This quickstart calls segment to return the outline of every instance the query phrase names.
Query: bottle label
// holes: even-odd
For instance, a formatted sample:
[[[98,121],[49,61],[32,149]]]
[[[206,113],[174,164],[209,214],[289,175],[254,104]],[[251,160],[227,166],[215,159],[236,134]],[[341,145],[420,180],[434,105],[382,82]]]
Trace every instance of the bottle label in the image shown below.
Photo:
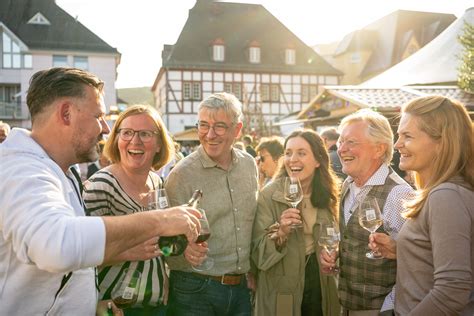
[[[124,290],[122,297],[124,299],[132,299],[133,297],[133,295],[135,291],[135,289],[130,287],[126,287]]]

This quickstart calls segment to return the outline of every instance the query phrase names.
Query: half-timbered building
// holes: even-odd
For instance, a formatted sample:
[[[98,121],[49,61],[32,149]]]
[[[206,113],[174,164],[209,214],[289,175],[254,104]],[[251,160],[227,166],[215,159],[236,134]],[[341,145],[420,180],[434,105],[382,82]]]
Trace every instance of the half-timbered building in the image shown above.
[[[323,85],[338,85],[342,73],[334,68],[297,37],[261,5],[240,3],[216,2],[209,0],[198,0],[192,9],[177,41],[174,45],[165,45],[162,54],[162,65],[152,88],[157,108],[162,112],[166,125],[173,134],[195,126],[198,104],[210,94],[224,91],[232,93],[242,101],[244,108],[245,126],[263,134],[270,133],[273,124],[278,118],[294,112],[298,112],[316,95]]]

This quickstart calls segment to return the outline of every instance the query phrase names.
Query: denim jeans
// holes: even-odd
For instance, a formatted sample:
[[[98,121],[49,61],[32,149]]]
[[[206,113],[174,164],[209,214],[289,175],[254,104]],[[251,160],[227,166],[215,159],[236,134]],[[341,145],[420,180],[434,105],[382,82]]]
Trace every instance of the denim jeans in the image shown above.
[[[250,291],[247,287],[247,283],[245,277],[243,277],[241,283],[237,285],[224,285],[213,279],[208,279],[195,276],[189,273],[177,271],[171,271],[170,278],[170,295],[168,305],[167,315],[172,316],[210,316],[214,315],[223,316],[251,316],[251,310]]]

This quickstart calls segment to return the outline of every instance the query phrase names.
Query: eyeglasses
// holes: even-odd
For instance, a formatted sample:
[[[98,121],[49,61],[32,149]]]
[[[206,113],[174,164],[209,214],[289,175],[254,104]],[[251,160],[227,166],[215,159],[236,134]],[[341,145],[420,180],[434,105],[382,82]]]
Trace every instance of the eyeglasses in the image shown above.
[[[338,140],[336,144],[338,148],[340,148],[344,145],[346,145],[347,148],[351,149],[357,146],[366,143],[364,142],[359,142],[352,140],[340,140],[342,139]]]
[[[149,142],[153,139],[154,135],[160,134],[156,131],[146,130],[135,130],[128,128],[122,128],[118,130],[119,136],[123,141],[129,141],[137,134],[142,142],[144,143]]]
[[[230,127],[224,123],[217,123],[213,125],[211,125],[206,122],[201,122],[199,121],[196,125],[197,129],[200,134],[207,134],[211,128],[214,132],[217,136],[223,136],[227,131]]]

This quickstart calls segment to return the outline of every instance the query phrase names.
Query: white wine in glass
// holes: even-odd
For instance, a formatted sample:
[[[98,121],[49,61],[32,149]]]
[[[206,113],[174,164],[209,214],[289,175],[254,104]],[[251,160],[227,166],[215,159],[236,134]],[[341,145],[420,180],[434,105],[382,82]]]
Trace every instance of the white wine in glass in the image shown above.
[[[286,201],[288,201],[292,208],[297,208],[298,204],[303,200],[303,195],[302,188],[300,182],[298,178],[290,177],[286,177],[285,179],[284,190],[284,197]],[[304,224],[300,223],[302,224],[292,224],[293,229],[294,228],[302,228]],[[301,221],[303,221],[303,219],[300,212]]]
[[[330,255],[339,249],[340,235],[337,223],[330,221],[321,223],[319,239],[318,240],[318,244]],[[339,267],[330,268],[332,273],[339,273]]]
[[[366,197],[360,204],[358,214],[359,223],[361,226],[372,234],[376,232],[376,231],[383,223],[382,215],[376,198],[372,197]],[[371,251],[366,253],[366,257],[370,259],[381,259],[383,258],[380,254],[376,252]]]

